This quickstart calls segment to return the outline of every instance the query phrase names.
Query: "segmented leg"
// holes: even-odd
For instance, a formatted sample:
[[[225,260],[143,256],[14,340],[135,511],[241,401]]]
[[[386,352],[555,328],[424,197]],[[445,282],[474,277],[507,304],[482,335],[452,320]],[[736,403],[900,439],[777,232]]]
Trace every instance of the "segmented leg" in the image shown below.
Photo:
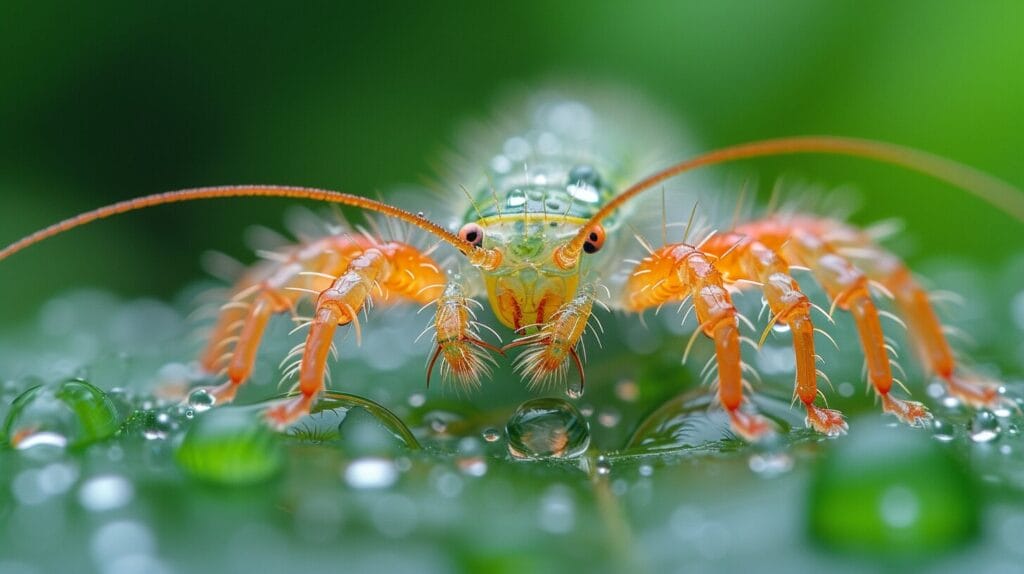
[[[492,356],[485,351],[492,351],[503,355],[503,351],[484,341],[480,338],[478,331],[479,324],[475,320],[475,313],[471,305],[479,303],[467,296],[464,288],[457,280],[446,287],[442,296],[437,299],[434,320],[432,325],[436,348],[427,366],[427,385],[429,385],[434,365],[438,358],[442,359],[441,371],[444,378],[459,384],[465,389],[479,386],[481,377],[488,375],[494,362]]]
[[[736,309],[719,273],[708,257],[697,248],[683,244],[669,244],[653,252],[639,264],[629,277],[624,295],[624,308],[638,312],[650,307],[656,307],[668,302],[692,298],[701,332],[714,341],[718,375],[718,399],[730,418],[732,429],[748,440],[756,440],[771,432],[771,423],[762,416],[740,410],[744,403],[741,353]]]
[[[358,315],[373,292],[379,287],[380,291],[423,304],[429,304],[442,295],[445,279],[443,274],[432,260],[412,246],[396,242],[389,242],[365,249],[351,261],[346,270],[326,289],[318,294],[316,308],[300,361],[298,390],[299,396],[285,401],[267,411],[267,419],[276,427],[284,427],[307,413],[319,393],[323,390],[328,357],[336,328],[341,325],[352,324],[359,339],[360,329]]]
[[[832,306],[849,312],[854,319],[865,357],[868,378],[882,402],[884,411],[895,415],[907,424],[920,425],[930,420],[931,415],[922,403],[895,398],[891,393],[894,381],[889,353],[891,348],[886,341],[879,319],[879,312],[869,291],[869,281],[863,272],[846,258],[838,254],[825,238],[811,229],[796,225],[790,232],[790,239],[783,250],[794,260],[810,268],[814,276],[832,300]]]
[[[753,238],[735,233],[714,236],[702,246],[702,250],[719,258],[714,264],[729,281],[747,280],[759,284],[772,314],[766,333],[775,324],[788,326],[792,336],[796,376],[794,394],[804,405],[807,415],[807,424],[819,432],[832,436],[844,433],[848,427],[840,412],[814,405],[818,395],[816,358],[814,336],[815,330],[810,314],[812,305],[789,272],[789,265],[779,253]]]
[[[230,302],[223,307],[200,363],[208,372],[224,372],[229,380],[210,390],[218,403],[232,401],[239,387],[250,377],[261,339],[271,315],[293,310],[298,300],[310,293],[318,293],[330,285],[331,278],[345,269],[353,258],[373,244],[369,239],[359,236],[338,235],[326,237],[275,255],[275,259],[263,263],[241,279]]]
[[[536,333],[523,336],[506,346],[503,350],[523,346],[528,348],[516,360],[515,367],[528,381],[530,386],[535,388],[552,379],[558,384],[564,384],[568,365],[567,360],[571,358],[579,373],[579,382],[569,387],[570,394],[577,395],[582,393],[585,381],[582,362],[576,348],[588,326],[596,298],[596,289],[594,285],[588,284],[580,287],[574,297],[558,308]]]
[[[828,232],[821,230],[837,248],[860,266],[870,278],[878,282],[893,296],[901,316],[907,325],[909,334],[926,368],[944,380],[950,393],[975,408],[993,408],[1009,402],[1000,392],[998,384],[978,379],[958,368],[940,322],[932,307],[928,294],[916,281],[907,267],[894,255],[876,244],[867,234],[840,223],[831,222]]]

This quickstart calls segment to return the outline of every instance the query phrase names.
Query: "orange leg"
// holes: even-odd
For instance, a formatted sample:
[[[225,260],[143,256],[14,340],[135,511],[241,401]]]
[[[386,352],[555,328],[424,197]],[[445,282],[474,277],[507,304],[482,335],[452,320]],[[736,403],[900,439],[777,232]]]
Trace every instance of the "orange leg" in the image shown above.
[[[201,359],[202,367],[211,372],[223,372],[229,378],[226,382],[210,390],[217,403],[229,402],[234,399],[238,389],[250,376],[264,331],[272,315],[292,310],[299,299],[309,292],[318,292],[329,285],[330,277],[340,272],[354,257],[370,245],[370,241],[362,237],[332,236],[292,248],[289,252],[280,254],[280,259],[258,266],[242,280],[236,288],[236,295],[223,308],[206,350]]]
[[[691,245],[676,244],[663,247],[644,259],[633,272],[627,282],[623,305],[627,310],[636,311],[689,297],[693,300],[701,332],[714,341],[716,362],[718,367],[718,398],[730,419],[733,430],[747,440],[754,441],[772,433],[771,423],[762,416],[742,410],[744,404],[742,371],[743,367],[740,350],[740,340],[735,307],[719,273],[705,254]]]
[[[393,242],[368,248],[353,260],[348,267],[327,289],[322,291],[317,298],[315,314],[308,333],[300,364],[298,389],[299,396],[283,401],[266,412],[267,420],[277,428],[283,428],[308,413],[318,394],[323,390],[328,358],[333,341],[333,334],[339,325],[352,324],[356,330],[357,340],[360,336],[358,314],[376,289],[424,304],[436,301],[443,293],[445,277],[430,258],[409,245]]]
[[[811,304],[797,282],[789,273],[787,264],[780,254],[753,238],[735,234],[727,234],[713,237],[702,249],[721,258],[716,263],[716,267],[731,280],[745,279],[759,283],[772,315],[770,326],[777,324],[789,326],[792,337],[796,372],[794,394],[803,404],[807,414],[807,425],[824,434],[833,436],[847,432],[847,424],[839,411],[821,407],[814,404],[819,392],[817,384],[818,373],[815,361],[814,338],[814,326],[810,316]]]
[[[892,294],[901,316],[907,325],[909,334],[917,349],[922,361],[929,371],[943,379],[950,393],[974,408],[993,408],[1010,403],[1000,392],[998,384],[980,380],[958,368],[953,353],[943,332],[942,326],[929,300],[928,294],[913,277],[908,268],[894,255],[880,247],[864,234],[847,229],[838,242],[852,253],[851,257],[871,278],[879,283]]]
[[[895,415],[907,424],[922,425],[931,419],[931,415],[921,403],[895,398],[890,392],[894,382],[887,345],[879,319],[879,313],[869,293],[867,277],[846,258],[834,252],[829,244],[820,236],[804,228],[793,229],[791,240],[785,249],[797,260],[806,264],[833,301],[833,306],[850,312],[855,321],[865,358],[869,380],[882,402],[884,411]]]

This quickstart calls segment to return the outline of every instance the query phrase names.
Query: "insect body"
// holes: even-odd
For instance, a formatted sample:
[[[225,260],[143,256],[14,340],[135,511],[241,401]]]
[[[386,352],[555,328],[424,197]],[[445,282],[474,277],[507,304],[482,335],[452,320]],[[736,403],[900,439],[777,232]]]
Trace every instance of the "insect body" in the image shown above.
[[[277,251],[243,276],[222,311],[200,362],[210,373],[221,373],[227,380],[212,391],[218,403],[229,402],[250,375],[265,327],[273,314],[292,312],[306,299],[314,304],[304,340],[285,359],[285,375],[297,375],[298,395],[267,410],[270,423],[285,427],[307,413],[324,386],[337,327],[348,326],[360,337],[360,314],[371,304],[413,303],[434,307],[434,348],[427,375],[439,360],[443,377],[466,386],[477,386],[501,353],[516,350],[515,366],[531,386],[553,381],[569,385],[570,396],[582,392],[584,366],[577,348],[596,308],[609,306],[637,314],[670,303],[690,308],[697,325],[684,355],[701,335],[713,341],[718,400],[738,434],[753,441],[772,431],[771,423],[753,410],[745,393],[751,368],[742,358],[756,349],[742,349],[741,327],[751,322],[732,303],[734,290],[760,290],[770,313],[766,328],[785,325],[791,334],[796,373],[794,396],[805,406],[808,426],[831,436],[847,430],[841,413],[819,405],[819,367],[814,347],[825,334],[816,323],[838,311],[852,315],[867,364],[867,378],[887,411],[910,425],[920,425],[931,417],[922,404],[893,396],[898,384],[876,301],[878,294],[893,298],[928,368],[944,380],[950,393],[979,408],[1004,401],[996,384],[975,379],[956,364],[928,298],[903,264],[861,231],[831,218],[804,214],[768,214],[696,240],[647,246],[640,259],[630,264],[621,282],[612,278],[624,264],[623,247],[640,210],[636,197],[674,176],[697,167],[752,157],[798,153],[829,153],[862,156],[906,166],[962,186],[1024,219],[1024,201],[1014,188],[958,164],[915,151],[862,140],[818,137],[778,139],[731,147],[664,168],[638,181],[640,163],[600,144],[604,135],[590,110],[576,101],[555,99],[532,108],[522,131],[479,159],[476,168],[460,175],[471,202],[460,211],[461,221],[447,227],[382,202],[330,191],[277,187],[202,188],[149,196],[98,209],[44,229],[0,251],[0,259],[46,238],[103,217],[169,202],[239,196],[279,196],[312,199],[361,207],[409,223],[457,249],[471,269],[445,269],[427,248],[358,232],[333,235]],[[513,333],[503,349],[484,341],[473,307],[486,297],[498,320]],[[807,268],[832,300],[828,311],[811,303],[790,271],[796,266]]]

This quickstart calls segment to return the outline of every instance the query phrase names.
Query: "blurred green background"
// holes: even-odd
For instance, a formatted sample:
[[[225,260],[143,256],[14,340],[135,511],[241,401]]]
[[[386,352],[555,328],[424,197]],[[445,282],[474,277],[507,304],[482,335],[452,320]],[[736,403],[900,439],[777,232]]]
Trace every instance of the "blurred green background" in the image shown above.
[[[631,85],[677,115],[707,148],[760,138],[805,133],[863,136],[914,146],[962,161],[1022,186],[1024,180],[1024,5],[1018,2],[837,2],[799,1],[655,2],[628,8],[618,3],[528,1],[511,4],[310,2],[305,4],[172,2],[40,3],[14,0],[0,9],[0,242],[6,243],[63,217],[113,201],[159,191],[199,185],[270,183],[317,186],[369,194],[427,178],[461,121],[484,116],[504,90],[553,78]],[[99,286],[127,295],[168,297],[201,275],[200,252],[215,248],[249,261],[242,237],[245,227],[258,223],[280,229],[283,200],[217,201],[166,207],[105,222],[39,246],[0,265],[0,325],[23,321],[45,300],[71,287]],[[862,223],[895,216],[906,221],[910,261],[937,254],[1000,265],[1024,244],[1017,222],[963,192],[896,169],[855,160],[800,157],[737,166],[769,183],[779,173],[790,173],[831,184],[854,183],[863,191],[864,206],[854,217]]]
[[[249,261],[244,231],[255,223],[280,230],[287,200],[238,200],[167,206],[91,225],[0,262],[0,412],[37,379],[59,384],[69,372],[84,373],[130,414],[117,437],[48,460],[29,451],[0,449],[0,573],[90,569],[101,572],[411,571],[637,571],[736,571],[757,563],[760,572],[1016,571],[1024,535],[1024,419],[1009,410],[998,417],[947,404],[915,369],[909,378],[914,397],[930,404],[942,423],[923,431],[893,425],[861,391],[860,359],[848,321],[834,329],[844,351],[821,350],[838,391],[827,390],[831,404],[851,416],[851,434],[833,441],[796,429],[779,444],[747,445],[722,437],[721,425],[707,425],[707,396],[695,387],[700,362],[678,366],[685,335],[657,323],[647,332],[630,318],[612,326],[618,352],[593,353],[584,409],[594,436],[589,453],[574,464],[511,461],[503,440],[480,442],[481,430],[503,428],[515,405],[534,396],[507,367],[470,398],[423,387],[421,348],[406,348],[401,369],[380,366],[397,355],[386,343],[426,321],[422,315],[380,313],[363,348],[344,347],[345,389],[392,407],[429,448],[415,453],[380,434],[372,417],[356,410],[332,440],[278,437],[272,448],[275,478],[248,488],[231,478],[244,466],[214,447],[191,466],[178,448],[181,435],[204,437],[183,414],[166,429],[156,413],[174,413],[176,403],[154,403],[146,393],[181,378],[196,343],[182,336],[192,326],[179,315],[204,277],[199,256],[212,248]],[[64,217],[114,201],[183,187],[247,183],[305,184],[370,195],[429,179],[463,121],[488,116],[496,99],[510,89],[555,81],[631,86],[674,114],[704,149],[790,134],[837,134],[881,139],[938,153],[1024,186],[1024,2],[750,1],[645,3],[643,8],[585,2],[379,4],[324,2],[302,4],[173,2],[33,3],[14,0],[0,5],[0,238],[3,245]],[[1024,237],[1020,223],[966,193],[895,168],[845,158],[789,157],[721,168],[719,174],[757,175],[764,188],[781,175],[858,188],[864,204],[853,216],[859,224],[895,217],[907,223],[893,247],[942,287],[964,292],[969,303],[949,322],[976,336],[969,357],[1020,395],[1024,323]],[[757,406],[789,424],[802,425],[800,409],[788,409],[790,373],[777,366],[788,339],[772,338],[755,360],[770,382]],[[281,320],[274,325],[242,403],[273,396],[278,362],[293,342]],[[347,473],[384,455],[398,476],[395,484],[361,488]],[[89,507],[87,493],[111,475],[128,496],[106,510]],[[245,409],[225,406],[201,416],[229,416]],[[94,285],[102,292],[61,293]],[[613,465],[603,475],[596,455]]]

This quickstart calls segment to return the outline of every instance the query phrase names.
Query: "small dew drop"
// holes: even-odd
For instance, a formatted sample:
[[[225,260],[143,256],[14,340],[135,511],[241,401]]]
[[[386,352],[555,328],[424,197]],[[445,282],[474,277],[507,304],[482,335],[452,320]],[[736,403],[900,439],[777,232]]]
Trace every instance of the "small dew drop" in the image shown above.
[[[790,332],[790,327],[788,324],[784,324],[780,322],[776,322],[772,327],[773,331],[781,334]]]
[[[604,455],[600,455],[596,460],[595,465],[595,470],[598,475],[603,476],[607,476],[611,474],[612,466],[609,460]]]
[[[970,436],[971,440],[977,443],[987,443],[997,439],[1001,431],[998,419],[991,411],[983,410],[976,413],[970,424]]]
[[[197,389],[190,394],[188,400],[189,406],[196,412],[202,413],[213,407],[216,401],[215,397],[205,389]]]
[[[491,443],[498,441],[501,437],[501,433],[497,429],[491,428],[487,428],[482,433],[482,437],[486,442]]]
[[[368,457],[352,461],[344,470],[344,480],[350,487],[358,489],[380,489],[389,487],[397,481],[398,475],[398,470],[394,462],[388,459],[373,457]]]
[[[940,442],[947,443],[953,441],[955,437],[955,431],[952,425],[939,419],[934,419],[932,422],[933,438]]]
[[[422,393],[414,393],[408,397],[407,401],[410,406],[415,408],[422,407],[426,402],[426,396]]]
[[[566,389],[566,396],[572,399],[578,399],[582,397],[584,393],[584,388],[582,382],[578,381],[573,381],[575,382],[570,382]]]
[[[844,397],[850,397],[854,395],[855,389],[854,385],[849,382],[843,382],[838,385],[837,389],[839,394]]]
[[[646,464],[641,464],[638,468],[638,472],[640,476],[645,477],[649,477],[653,475],[654,469],[652,465],[644,463]]]

